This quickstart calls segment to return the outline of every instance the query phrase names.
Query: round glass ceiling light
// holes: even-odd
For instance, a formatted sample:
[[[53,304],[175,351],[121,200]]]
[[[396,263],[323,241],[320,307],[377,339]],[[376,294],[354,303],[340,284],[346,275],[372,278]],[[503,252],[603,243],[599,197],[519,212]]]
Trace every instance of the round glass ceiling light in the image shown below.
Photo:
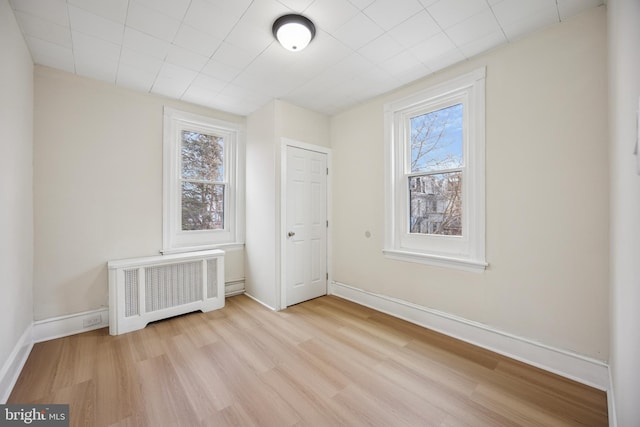
[[[274,23],[272,29],[273,35],[284,48],[291,51],[299,51],[305,48],[315,36],[315,26],[309,19],[303,16],[295,14],[289,14],[279,17]]]

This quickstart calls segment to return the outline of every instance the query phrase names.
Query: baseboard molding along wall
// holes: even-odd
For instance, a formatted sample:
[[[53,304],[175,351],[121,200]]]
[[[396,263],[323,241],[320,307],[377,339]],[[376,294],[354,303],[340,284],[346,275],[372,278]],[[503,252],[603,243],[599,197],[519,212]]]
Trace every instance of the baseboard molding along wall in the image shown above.
[[[33,342],[37,343],[102,328],[109,327],[109,310],[107,306],[99,309],[46,319],[34,322],[33,327]],[[244,279],[231,281],[225,283],[225,297],[236,295],[244,292]]]
[[[30,353],[33,346],[33,337],[32,339],[33,328],[30,324],[19,339],[0,372],[0,404],[5,404],[7,401]]]
[[[104,328],[109,326],[109,311],[107,306],[99,309],[35,321],[33,325],[33,342],[36,343],[89,331],[97,329]]]
[[[225,282],[225,297],[229,297],[237,295],[244,293],[245,289],[245,283],[244,278],[236,280],[233,280]]]
[[[568,351],[556,348],[521,337],[494,329],[486,325],[398,299],[373,293],[338,282],[331,282],[329,289],[329,293],[427,328],[495,352],[604,391],[609,391],[610,385],[608,365],[604,362]]]
[[[608,370],[608,381],[609,381],[607,393],[608,417],[609,427],[617,427],[618,423],[617,422],[617,417],[616,412],[614,391],[612,374],[611,371],[611,367]]]

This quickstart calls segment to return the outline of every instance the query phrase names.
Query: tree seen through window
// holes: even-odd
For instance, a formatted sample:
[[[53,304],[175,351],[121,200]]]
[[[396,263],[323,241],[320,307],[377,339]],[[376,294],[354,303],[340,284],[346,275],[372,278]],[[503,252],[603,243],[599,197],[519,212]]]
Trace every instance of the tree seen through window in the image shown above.
[[[218,136],[183,130],[181,134],[182,222],[182,230],[186,231],[195,230],[219,230],[224,228],[225,173],[224,168],[224,139]]]

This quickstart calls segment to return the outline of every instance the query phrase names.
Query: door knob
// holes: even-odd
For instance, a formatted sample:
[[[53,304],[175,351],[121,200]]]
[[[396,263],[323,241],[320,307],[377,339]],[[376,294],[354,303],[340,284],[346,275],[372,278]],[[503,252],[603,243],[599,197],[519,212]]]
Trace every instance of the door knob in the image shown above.
[[[293,237],[295,234],[295,232],[291,231],[287,233],[288,237]]]

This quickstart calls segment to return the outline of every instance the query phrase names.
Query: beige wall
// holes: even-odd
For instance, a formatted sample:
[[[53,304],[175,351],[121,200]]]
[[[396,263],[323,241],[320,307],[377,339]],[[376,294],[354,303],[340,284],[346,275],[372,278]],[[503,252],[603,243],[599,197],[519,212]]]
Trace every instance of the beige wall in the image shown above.
[[[276,308],[277,302],[276,255],[275,251],[276,237],[275,231],[276,223],[276,153],[274,148],[275,134],[275,102],[272,101],[247,117],[246,172],[246,198],[245,205],[246,209],[245,268],[245,289],[248,294],[271,308]]]
[[[638,157],[632,155],[632,146],[638,136],[636,117],[640,93],[640,52],[637,47],[640,36],[640,3],[636,0],[608,0],[608,27],[610,54],[610,71],[611,177],[611,313],[610,369],[613,387],[609,395],[611,401],[615,402],[617,425],[624,427],[637,425],[640,418],[640,333],[640,173]]]
[[[602,360],[608,358],[608,187],[606,49],[606,11],[601,6],[568,21],[458,65],[383,97],[371,101],[333,117],[331,121],[331,143],[334,154],[333,263],[335,280],[364,290],[397,298],[484,324],[495,329]],[[383,104],[480,67],[487,66],[486,90],[486,255],[490,265],[485,273],[473,273],[392,260],[383,258],[384,211]]]
[[[247,119],[247,145],[246,254],[246,292],[269,307],[276,309],[280,308],[280,208],[281,142],[283,137],[301,142],[328,147],[330,135],[328,116],[279,100],[274,100],[250,115]]]
[[[233,122],[243,122],[245,118],[151,95],[131,91],[44,67],[37,66],[35,70],[34,184],[35,198],[35,243],[34,298],[36,320],[94,309],[108,304],[107,260],[159,254],[162,244],[162,122],[164,105]],[[225,260],[227,281],[240,279],[244,269],[242,251],[228,252]]]
[[[33,319],[32,287],[33,275],[33,164],[32,160],[33,146],[33,63],[7,0],[0,0],[0,209],[0,373],[5,374],[9,357]],[[4,394],[7,379],[0,377],[0,394]]]

